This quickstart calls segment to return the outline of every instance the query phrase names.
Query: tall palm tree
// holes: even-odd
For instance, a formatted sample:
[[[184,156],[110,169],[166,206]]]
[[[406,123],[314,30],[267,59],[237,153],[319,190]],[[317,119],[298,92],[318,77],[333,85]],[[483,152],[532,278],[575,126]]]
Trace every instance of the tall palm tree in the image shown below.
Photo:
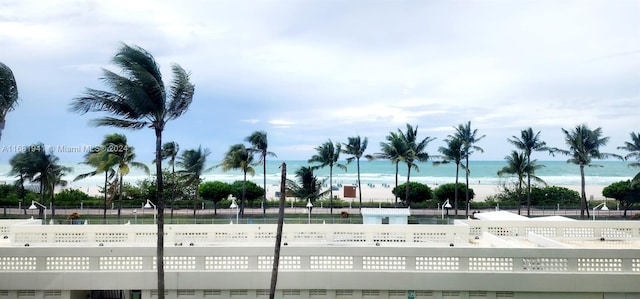
[[[16,81],[12,71],[8,66],[0,62],[0,140],[2,136],[2,132],[5,128],[6,116],[8,112],[14,110],[17,105],[18,99],[18,90]]]
[[[117,214],[118,222],[120,221],[122,204],[124,176],[128,175],[131,167],[143,170],[148,176],[150,172],[148,167],[143,163],[135,161],[135,148],[128,145],[126,136],[123,134],[114,133],[106,136],[103,142],[104,150],[115,157],[115,161],[117,162],[117,175],[118,205]]]
[[[116,168],[118,164],[118,157],[111,151],[107,150],[110,142],[108,138],[109,135],[106,135],[103,140],[100,146],[93,147],[90,151],[85,154],[82,164],[88,165],[94,167],[94,170],[79,175],[74,178],[73,181],[81,180],[95,175],[104,173],[104,186],[103,193],[104,191],[103,212],[103,223],[106,223],[106,218],[108,198],[108,181],[116,175]]]
[[[458,216],[458,187],[459,173],[460,167],[466,169],[464,165],[461,165],[463,151],[462,150],[463,143],[460,139],[452,137],[445,139],[446,147],[439,147],[438,150],[441,154],[442,161],[435,161],[434,165],[446,164],[452,162],[456,164],[455,186],[454,193],[454,205],[455,215]]]
[[[245,138],[245,141],[249,142],[251,145],[250,151],[254,153],[258,153],[260,156],[258,163],[261,163],[263,167],[263,184],[264,194],[262,202],[263,212],[263,216],[266,216],[266,200],[267,196],[266,177],[266,160],[267,156],[277,157],[275,153],[268,151],[268,144],[267,133],[263,131],[256,131],[249,136]]]
[[[636,158],[636,162],[629,163],[629,167],[640,167],[640,133],[630,132],[631,142],[625,142],[624,146],[617,147],[617,149],[622,150],[629,152],[624,158],[626,161],[632,158]]]
[[[512,151],[511,155],[504,157],[508,164],[497,172],[497,176],[512,175],[517,176],[517,184],[516,189],[518,196],[518,214],[521,215],[521,210],[522,200],[521,195],[525,177],[529,179],[533,178],[537,182],[545,183],[543,180],[535,175],[535,170],[544,167],[543,165],[537,165],[535,160],[529,160],[525,152]]]
[[[540,130],[535,134],[530,126],[528,129],[522,130],[520,138],[513,136],[507,139],[508,141],[524,152],[525,156],[526,156],[527,164],[531,165],[531,155],[533,151],[543,151],[548,150],[545,142],[540,139]],[[531,173],[527,173],[527,216],[530,216],[531,194]],[[530,166],[527,170],[532,171],[534,170]]]
[[[319,169],[324,167],[329,166],[330,190],[330,212],[331,218],[333,215],[333,184],[332,178],[333,166],[337,167],[346,171],[346,166],[342,164],[338,163],[339,156],[341,151],[341,143],[334,143],[330,140],[329,140],[316,148],[317,154],[313,155],[308,161],[310,163],[318,163],[320,164],[312,167],[315,169]]]
[[[466,212],[465,216],[468,217],[469,215],[469,203],[470,199],[469,186],[469,176],[470,172],[469,167],[469,159],[470,155],[476,151],[483,152],[482,148],[475,145],[478,142],[485,137],[485,135],[479,136],[477,135],[478,133],[477,129],[472,129],[470,120],[465,124],[460,124],[456,127],[453,128],[457,131],[452,137],[450,134],[449,138],[456,138],[461,140],[463,144],[462,147],[462,156],[465,160],[466,184],[465,190],[466,208]]]
[[[410,207],[409,195],[410,191],[410,174],[412,168],[419,172],[419,168],[416,162],[426,162],[430,158],[429,154],[425,151],[428,144],[436,138],[426,137],[423,140],[419,141],[417,135],[418,131],[418,127],[413,128],[410,124],[406,124],[406,132],[402,132],[399,128],[398,131],[402,141],[405,145],[405,151],[401,153],[402,159],[407,164],[407,182],[405,186],[405,202],[408,207]]]
[[[343,144],[344,148],[342,149],[342,153],[352,156],[347,159],[347,163],[350,163],[354,160],[356,160],[357,168],[357,178],[359,198],[359,208],[362,209],[362,194],[360,174],[360,160],[363,156],[368,144],[368,139],[366,136],[363,140],[359,135],[355,137],[348,137],[348,142]]]
[[[398,188],[399,163],[403,160],[401,153],[405,152],[405,145],[402,140],[400,136],[397,132],[390,132],[386,138],[387,142],[380,142],[381,152],[375,154],[371,157],[367,157],[370,159],[387,159],[391,161],[391,163],[395,165],[395,187]],[[395,206],[398,207],[398,197],[396,194],[395,199]]]
[[[236,170],[241,170],[243,173],[243,177],[242,194],[239,211],[240,216],[244,216],[244,205],[246,194],[246,182],[247,174],[254,175],[256,170],[252,167],[253,161],[253,156],[247,148],[242,144],[236,144],[232,145],[226,153],[220,165],[223,171]]]
[[[195,221],[196,211],[196,203],[198,199],[198,192],[201,181],[201,177],[203,173],[209,171],[212,167],[206,168],[206,158],[212,153],[207,147],[203,150],[201,146],[196,149],[190,149],[183,151],[177,163],[178,166],[182,168],[178,173],[184,176],[184,180],[185,184],[194,186],[195,193],[194,198],[194,207],[193,212]]]
[[[173,142],[168,142],[163,144],[161,152],[162,161],[163,160],[169,159],[168,163],[171,168],[171,196],[170,200],[171,208],[171,220],[173,220],[174,211],[175,193],[176,180],[175,173],[175,164],[179,151],[179,147],[178,143],[171,141]]]
[[[604,146],[608,143],[609,137],[602,137],[602,129],[598,128],[592,131],[585,123],[577,126],[571,131],[562,128],[565,138],[565,142],[568,147],[568,150],[556,148],[551,149],[552,154],[556,152],[570,157],[566,162],[575,164],[579,166],[581,178],[581,218],[585,217],[586,210],[586,217],[589,217],[589,211],[587,203],[585,187],[585,181],[584,166],[599,166],[591,164],[593,159],[605,159],[609,157],[621,157],[614,154],[600,152],[600,148]]]
[[[164,85],[159,66],[149,52],[139,47],[124,44],[111,61],[121,69],[121,75],[103,68],[103,81],[113,91],[104,91],[88,88],[85,94],[73,100],[70,110],[83,114],[90,112],[106,112],[112,115],[94,119],[91,123],[96,126],[111,126],[130,129],[153,128],[156,137],[155,148],[157,195],[157,267],[158,299],[164,299],[165,282],[164,275],[164,206],[162,171],[162,134],[168,122],[178,118],[186,112],[191,104],[194,92],[194,85],[189,82],[189,73],[176,63],[172,65],[173,80],[168,88]]]

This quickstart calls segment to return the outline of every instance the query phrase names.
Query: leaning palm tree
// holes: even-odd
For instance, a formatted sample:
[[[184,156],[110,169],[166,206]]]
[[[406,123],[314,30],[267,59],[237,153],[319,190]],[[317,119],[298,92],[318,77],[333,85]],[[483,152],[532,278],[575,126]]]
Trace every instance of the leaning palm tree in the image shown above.
[[[407,182],[405,186],[405,204],[410,207],[409,195],[410,193],[410,176],[412,168],[419,172],[419,168],[416,162],[424,162],[428,161],[430,157],[428,153],[425,151],[428,144],[436,138],[426,137],[420,141],[418,141],[417,132],[418,134],[418,127],[413,128],[410,124],[406,124],[406,132],[402,132],[399,128],[398,132],[404,145],[405,145],[404,152],[401,153],[402,159],[407,164]]]
[[[463,143],[460,139],[451,137],[444,140],[446,144],[446,147],[439,147],[438,151],[443,155],[439,156],[443,159],[432,164],[437,165],[450,163],[452,162],[456,164],[455,186],[454,193],[454,205],[455,215],[458,216],[458,187],[459,173],[460,167],[466,170],[465,166],[461,164],[463,151],[462,150]]]
[[[177,172],[183,176],[185,185],[189,185],[194,186],[195,191],[193,205],[194,207],[193,212],[195,221],[196,211],[196,203],[198,199],[198,194],[199,186],[202,181],[201,177],[203,173],[209,171],[212,167],[206,168],[206,159],[211,153],[210,149],[205,148],[204,151],[200,145],[197,149],[190,149],[183,151],[177,163],[177,165],[183,169]]]
[[[529,126],[529,128],[521,131],[521,137],[512,136],[512,139],[508,138],[507,140],[521,150],[524,151],[525,157],[526,155],[527,164],[531,165],[531,155],[533,151],[544,151],[548,150],[545,142],[540,140],[540,131],[534,134],[533,130]],[[531,194],[531,173],[527,173],[527,216],[530,216]],[[535,169],[528,168],[529,171],[533,171]],[[519,207],[519,213],[520,211],[520,205]]]
[[[171,208],[170,206],[171,212],[171,220],[173,220],[174,211],[175,193],[176,180],[175,173],[175,164],[179,151],[179,146],[176,142],[168,142],[163,144],[161,152],[161,156],[163,160],[169,159],[168,163],[171,168],[171,196],[170,200]],[[153,163],[156,163],[155,159]]]
[[[6,116],[8,112],[14,110],[17,105],[18,99],[18,93],[17,84],[15,78],[11,69],[0,61],[0,140],[2,136],[2,132],[4,129],[6,120]]]
[[[452,137],[450,134],[449,138],[456,138],[461,140],[463,144],[462,149],[462,156],[465,160],[466,184],[465,190],[466,210],[465,216],[468,217],[469,215],[469,203],[470,199],[469,184],[469,176],[470,172],[469,167],[469,158],[471,154],[475,151],[483,152],[482,148],[475,145],[478,142],[485,137],[485,135],[477,136],[478,132],[477,129],[471,129],[471,123],[469,120],[466,124],[460,124],[456,127],[453,128],[457,131]]]
[[[155,151],[157,195],[157,285],[158,299],[165,299],[164,260],[164,206],[162,171],[162,134],[168,122],[178,118],[186,112],[191,104],[194,92],[194,87],[189,80],[189,73],[177,64],[172,65],[173,80],[168,88],[164,85],[159,66],[149,52],[139,47],[124,44],[113,59],[113,63],[122,70],[121,75],[103,68],[103,82],[113,91],[104,91],[93,89],[87,89],[84,95],[74,99],[71,105],[71,110],[83,114],[90,112],[106,112],[113,115],[94,119],[91,123],[96,126],[111,126],[130,129],[153,128],[155,135]]]
[[[251,148],[248,149],[254,153],[258,153],[260,156],[258,163],[261,163],[263,167],[263,184],[264,194],[262,202],[263,212],[263,216],[266,216],[266,200],[267,196],[266,177],[266,160],[267,156],[276,157],[275,153],[268,151],[268,144],[267,133],[263,131],[256,131],[249,136],[244,139],[251,144]]]
[[[640,167],[640,133],[630,132],[631,142],[625,142],[624,146],[618,147],[616,149],[628,151],[629,153],[623,157],[627,160],[634,158],[636,159],[636,162],[629,163],[628,167]]]
[[[120,221],[122,205],[123,189],[124,178],[130,171],[131,167],[143,170],[148,176],[150,172],[148,167],[143,163],[135,161],[135,148],[128,145],[126,135],[115,133],[106,136],[103,145],[108,153],[114,156],[117,163],[117,173],[116,180],[117,178],[118,201],[117,216],[118,222]]]
[[[359,135],[355,137],[348,137],[348,142],[343,144],[344,148],[342,149],[342,153],[352,156],[347,159],[347,163],[351,163],[354,160],[356,160],[357,170],[357,178],[359,198],[359,208],[362,209],[362,194],[360,174],[360,160],[363,156],[368,144],[368,139],[366,136],[363,140]]]
[[[404,150],[405,145],[402,140],[399,133],[394,132],[390,132],[386,138],[387,142],[380,142],[381,152],[375,154],[371,157],[367,157],[370,159],[386,159],[390,160],[395,167],[395,188],[398,187],[399,165],[403,158],[401,154]],[[396,194],[395,199],[395,206],[398,207],[398,197]]]
[[[236,170],[241,170],[243,173],[243,177],[242,194],[240,204],[239,212],[240,216],[244,216],[244,205],[246,194],[246,184],[247,174],[254,175],[256,170],[252,167],[253,161],[253,156],[247,148],[242,144],[236,144],[232,145],[226,153],[220,165],[223,171]]]
[[[529,160],[525,152],[512,151],[511,155],[504,157],[508,164],[497,172],[497,176],[512,175],[517,178],[516,191],[518,198],[518,214],[521,214],[522,199],[521,195],[525,177],[528,179],[534,179],[534,181],[545,184],[543,180],[535,175],[535,171],[545,166],[536,164],[536,160]]]
[[[565,136],[565,142],[569,149],[563,149],[555,148],[551,149],[552,154],[556,152],[570,157],[566,162],[575,164],[579,166],[581,179],[581,218],[585,217],[586,210],[586,217],[589,217],[589,210],[587,206],[584,166],[599,166],[592,164],[592,159],[605,159],[609,157],[623,158],[618,155],[600,152],[600,148],[604,146],[608,143],[609,137],[602,137],[602,129],[598,128],[592,131],[586,124],[582,124],[575,127],[573,131],[569,131],[563,128],[562,131]]]
[[[341,151],[341,144],[339,143],[334,144],[330,139],[328,141],[316,148],[317,154],[313,155],[308,161],[310,163],[320,163],[312,168],[317,169],[329,166],[330,190],[330,214],[333,220],[333,183],[332,179],[333,167],[337,167],[346,171],[346,166],[342,164],[338,163],[339,156]]]
[[[59,164],[59,158],[51,152],[46,154],[44,144],[39,143],[29,147],[29,150],[25,152],[26,154],[27,168],[25,172],[27,178],[32,182],[39,183],[40,195],[40,202],[45,205],[45,198],[49,197],[52,208],[51,207],[52,219],[55,215],[54,196],[55,187],[60,185],[62,186],[66,185],[66,181],[61,178],[73,169]]]

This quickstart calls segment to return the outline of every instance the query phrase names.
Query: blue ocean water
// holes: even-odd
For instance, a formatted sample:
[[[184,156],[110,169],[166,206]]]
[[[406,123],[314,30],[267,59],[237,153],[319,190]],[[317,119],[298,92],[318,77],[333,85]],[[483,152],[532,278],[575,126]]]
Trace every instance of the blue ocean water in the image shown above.
[[[605,186],[618,181],[631,179],[640,169],[628,167],[628,162],[620,161],[597,161],[593,163],[601,167],[585,167],[586,181],[587,185]],[[537,171],[536,175],[542,178],[548,185],[580,185],[580,179],[579,166],[563,161],[539,161],[538,164],[546,166]],[[447,164],[435,166],[430,162],[418,164],[418,171],[411,169],[411,180],[431,185],[455,182],[455,164]],[[362,160],[360,163],[362,184],[388,184],[393,185],[395,181],[395,166],[388,161],[381,160],[373,161]],[[470,161],[470,184],[499,185],[509,178],[497,176],[497,172],[506,165],[506,161]],[[334,166],[333,173],[333,184],[355,185],[357,181],[357,170],[356,163],[347,164],[341,160],[347,167],[347,172]],[[243,178],[242,172],[238,171],[223,172],[219,167],[202,175],[205,181],[219,181],[232,182]],[[267,162],[267,184],[278,184],[281,176],[279,167],[284,162],[275,160]],[[78,188],[89,186],[100,186],[103,182],[103,176],[96,176],[71,183],[69,187]],[[69,181],[79,174],[89,172],[93,169],[85,165],[76,163],[62,163],[73,168],[73,172],[64,178]],[[295,171],[301,167],[311,165],[305,161],[283,161],[287,163],[288,179],[295,179]],[[7,164],[0,164],[0,183],[10,183],[16,179],[8,174],[11,167]],[[149,177],[140,170],[132,169],[131,173],[124,180],[132,183]],[[248,179],[262,186],[262,165],[256,165],[254,176],[248,176]],[[399,164],[399,179],[401,183],[406,181],[407,169],[405,164]],[[315,170],[316,176],[321,179],[329,177],[329,167]],[[460,182],[464,182],[464,172],[460,170]],[[149,165],[153,173],[154,165]],[[210,166],[216,165],[212,162]]]

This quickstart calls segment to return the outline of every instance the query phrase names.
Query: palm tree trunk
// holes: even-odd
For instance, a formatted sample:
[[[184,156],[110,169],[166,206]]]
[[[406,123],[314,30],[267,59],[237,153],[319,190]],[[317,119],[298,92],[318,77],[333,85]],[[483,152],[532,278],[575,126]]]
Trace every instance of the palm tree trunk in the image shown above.
[[[277,280],[279,264],[281,241],[282,237],[282,233],[284,221],[284,210],[286,194],[286,163],[282,163],[281,168],[281,178],[280,195],[279,208],[277,228],[276,241],[274,253],[274,257],[271,280],[270,287],[270,291],[269,298],[274,299],[277,284]]]
[[[527,173],[527,217],[530,217],[530,213],[531,195],[531,172],[530,157],[530,153],[527,157],[527,168],[528,166]]]
[[[585,218],[585,210],[586,212],[586,217],[589,217],[589,212],[587,206],[585,183],[584,164],[580,162],[579,168],[580,166],[581,184],[581,218]]]
[[[172,222],[173,220],[174,211],[175,193],[175,187],[176,183],[175,174],[175,162],[173,162],[172,165],[172,177],[171,196],[170,202],[171,206],[171,212],[170,216]]]
[[[333,224],[333,192],[332,175],[332,166],[330,166],[330,216]]]
[[[266,217],[266,202],[267,196],[266,177],[266,154],[263,154],[263,187],[264,195],[262,203],[263,213],[263,217]]]
[[[120,223],[121,217],[122,200],[123,192],[123,178],[122,174],[120,174],[119,187],[118,209],[117,213],[117,217],[118,223]]]
[[[466,184],[465,188],[466,194],[465,200],[466,198],[466,212],[465,217],[468,217],[469,213],[470,202],[469,183],[469,160],[467,155],[466,160]]]
[[[360,162],[359,164],[360,159],[358,157],[357,159],[357,178],[358,184],[359,202],[359,208],[361,211],[362,207],[362,199],[361,187],[360,168]]]
[[[518,199],[518,215],[521,215],[522,195],[521,193],[522,185],[522,179],[519,179],[518,188],[517,187]]]
[[[454,202],[455,216],[459,215],[458,214],[458,190],[459,172],[459,162],[457,162],[456,165],[456,176],[455,180],[454,197],[455,197]]]
[[[54,197],[54,193],[55,183],[51,183],[50,197],[51,211],[51,218],[52,222],[55,216],[55,212]]]
[[[410,190],[410,173],[411,167],[410,163],[407,163],[408,169],[407,177],[407,181],[405,187],[405,202],[406,206],[410,208],[409,194]]]
[[[244,217],[244,205],[246,193],[246,171],[244,171],[244,175],[242,189],[242,194],[240,206],[240,216],[243,217]]]
[[[108,189],[107,191],[108,185],[107,187],[108,181],[108,172],[109,171],[105,170],[105,175],[104,190],[104,194],[103,213],[103,223],[106,224],[106,219],[107,203]]]
[[[395,164],[395,188],[397,191],[398,183],[399,168],[399,164],[397,161]],[[398,203],[398,195],[395,195],[395,206],[397,209]]]
[[[44,191],[43,182],[41,181],[39,185],[40,195],[40,203],[44,205],[45,205],[44,198]],[[39,218],[43,219],[44,213],[44,209],[41,209],[39,206],[38,209]]]
[[[162,145],[162,128],[155,128],[156,142],[156,172],[157,194],[157,245],[156,243],[157,255],[156,261],[157,269],[157,291],[158,299],[165,299],[165,284],[164,261],[164,205],[163,190],[162,165],[161,167],[162,159],[161,153]]]

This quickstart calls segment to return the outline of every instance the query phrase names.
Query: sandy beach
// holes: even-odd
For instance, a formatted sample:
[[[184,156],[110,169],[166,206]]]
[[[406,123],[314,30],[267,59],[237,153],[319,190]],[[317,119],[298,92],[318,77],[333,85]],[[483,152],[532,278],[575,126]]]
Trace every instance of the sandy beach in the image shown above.
[[[386,187],[379,185],[362,185],[362,195],[363,201],[374,202],[394,202],[394,197],[391,191],[393,187]],[[477,185],[469,185],[474,191],[476,196],[473,201],[484,201],[491,195],[496,194],[501,192],[501,186],[495,185],[475,184]],[[600,200],[604,200],[602,194],[602,190],[605,186],[593,186],[586,185],[586,195],[588,199]],[[344,186],[337,191],[334,191],[334,195],[344,198]],[[580,192],[580,186],[574,186],[568,185],[559,187],[563,187]],[[357,198],[345,198],[347,201],[352,200],[356,201],[359,199]],[[437,186],[428,186],[433,189],[438,187]]]

